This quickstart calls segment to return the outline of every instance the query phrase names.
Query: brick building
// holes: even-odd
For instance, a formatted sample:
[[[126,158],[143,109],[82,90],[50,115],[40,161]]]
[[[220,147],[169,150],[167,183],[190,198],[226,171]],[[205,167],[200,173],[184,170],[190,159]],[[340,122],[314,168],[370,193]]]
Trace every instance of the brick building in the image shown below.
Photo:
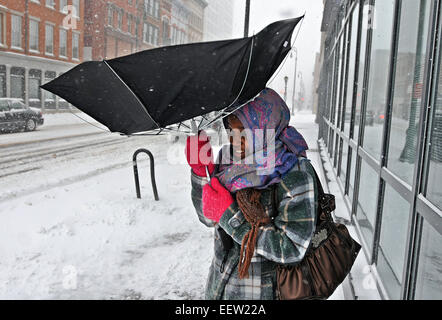
[[[40,89],[40,85],[51,80],[70,69],[83,60],[83,42],[84,0],[0,0],[0,97],[7,97],[20,98],[32,107],[55,109],[68,107],[66,101],[60,100],[53,95]]]
[[[203,41],[204,21],[204,11],[207,6],[207,2],[203,0],[172,0],[171,19],[171,44],[175,45]]]
[[[161,2],[161,45],[166,46],[171,45],[172,41],[171,40],[171,30],[172,8],[172,1],[170,0],[164,0],[162,1]]]
[[[203,30],[204,10],[207,4],[204,0],[85,0],[85,60],[95,60],[110,59],[161,46],[203,41]]]
[[[143,3],[139,0],[85,0],[85,34],[84,38],[85,44],[85,60],[96,60],[111,59],[116,57],[130,54],[139,51],[141,35],[140,24],[142,20],[142,13]]]
[[[202,0],[184,0],[184,3],[188,10],[188,14],[187,37],[187,42],[191,43],[203,41],[204,25],[204,15],[205,9],[208,5],[206,1]]]

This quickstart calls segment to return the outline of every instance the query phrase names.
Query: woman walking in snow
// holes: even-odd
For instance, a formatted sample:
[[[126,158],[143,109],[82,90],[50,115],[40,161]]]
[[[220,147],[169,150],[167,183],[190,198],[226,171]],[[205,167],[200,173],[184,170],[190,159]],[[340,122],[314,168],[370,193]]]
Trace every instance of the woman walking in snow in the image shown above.
[[[289,126],[290,112],[282,98],[273,89],[265,88],[257,98],[242,107],[227,118],[225,124],[234,134],[230,136],[230,145],[222,147],[216,165],[213,162],[212,151],[208,137],[202,132],[199,136],[189,137],[187,141],[186,152],[187,159],[191,167],[192,199],[200,221],[209,227],[215,227],[215,253],[209,272],[205,295],[206,299],[223,299],[227,300],[246,299],[266,300],[278,298],[276,272],[278,265],[292,265],[302,260],[310,243],[315,230],[317,206],[317,184],[313,167],[306,158],[307,145],[304,139],[294,128]],[[206,170],[211,174],[211,182],[206,178]],[[270,156],[273,164],[269,171]],[[274,145],[270,146],[268,141],[273,141]]]

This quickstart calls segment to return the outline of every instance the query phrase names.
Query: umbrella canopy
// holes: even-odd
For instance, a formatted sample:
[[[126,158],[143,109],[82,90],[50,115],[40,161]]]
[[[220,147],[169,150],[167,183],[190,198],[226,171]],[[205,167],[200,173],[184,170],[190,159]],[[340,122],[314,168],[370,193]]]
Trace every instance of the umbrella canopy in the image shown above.
[[[130,134],[158,129],[232,106],[246,103],[264,89],[267,83],[291,49],[291,38],[294,29],[303,17],[275,22],[254,36],[239,39],[198,43],[157,48],[110,60],[85,62],[41,87],[59,96],[115,132]]]

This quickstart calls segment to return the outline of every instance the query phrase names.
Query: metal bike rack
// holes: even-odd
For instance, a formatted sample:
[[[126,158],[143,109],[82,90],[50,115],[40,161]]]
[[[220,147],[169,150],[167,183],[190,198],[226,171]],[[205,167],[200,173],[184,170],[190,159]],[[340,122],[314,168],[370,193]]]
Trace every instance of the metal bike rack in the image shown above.
[[[137,156],[141,153],[145,153],[149,156],[150,160],[151,180],[155,201],[159,201],[159,200],[155,179],[154,158],[152,154],[149,150],[145,149],[139,149],[134,153],[133,158],[133,164],[135,183],[137,195],[137,199],[141,199],[141,194],[140,190],[139,179],[137,161]]]

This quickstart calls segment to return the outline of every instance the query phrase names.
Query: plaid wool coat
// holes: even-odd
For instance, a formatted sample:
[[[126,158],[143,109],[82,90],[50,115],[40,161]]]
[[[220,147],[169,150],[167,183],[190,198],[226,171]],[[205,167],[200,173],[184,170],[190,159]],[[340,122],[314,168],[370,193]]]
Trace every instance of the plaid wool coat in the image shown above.
[[[278,264],[294,265],[302,260],[310,243],[315,230],[318,199],[318,189],[313,167],[307,159],[301,157],[299,163],[292,168],[277,185],[277,200],[276,213],[272,201],[272,188],[264,189],[260,200],[272,222],[265,226],[260,227],[254,254],[249,269],[249,278],[239,279],[238,270],[238,265],[242,240],[251,227],[235,201],[223,214],[218,224],[204,217],[202,210],[202,188],[209,181],[192,173],[192,200],[200,221],[208,227],[214,227],[214,256],[209,270],[209,274],[206,285],[205,298],[209,300],[273,300],[277,298],[276,273],[276,268]],[[228,252],[224,251],[220,235],[220,227],[233,238],[234,245]]]

